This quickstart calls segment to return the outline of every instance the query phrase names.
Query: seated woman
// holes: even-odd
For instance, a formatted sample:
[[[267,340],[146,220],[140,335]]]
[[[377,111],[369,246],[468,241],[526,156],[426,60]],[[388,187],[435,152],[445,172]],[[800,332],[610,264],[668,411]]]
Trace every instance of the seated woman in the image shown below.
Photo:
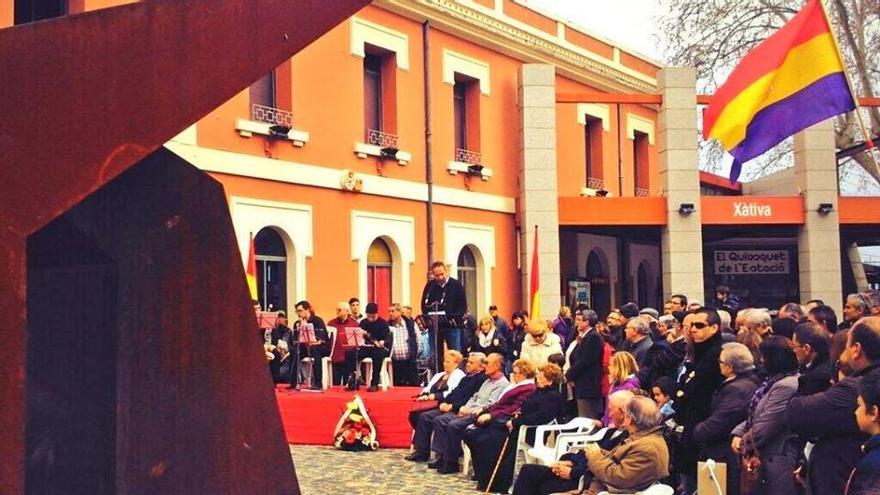
[[[791,399],[796,395],[798,386],[798,362],[789,339],[781,336],[769,336],[762,341],[759,347],[767,378],[760,384],[749,402],[747,419],[733,429],[731,447],[735,453],[746,454],[757,452],[760,458],[761,493],[776,495],[794,495],[797,491],[793,475],[799,452],[803,445],[789,427],[786,418],[786,410]]]
[[[507,445],[491,488],[491,492],[507,492],[512,481],[516,449],[520,426],[533,426],[547,424],[563,415],[562,404],[558,386],[564,380],[560,367],[555,364],[549,363],[540,367],[536,377],[537,390],[524,400],[520,409],[505,422],[503,417],[495,417],[466,432],[465,441],[471,450],[478,491],[486,489],[499,458],[502,454],[501,449],[506,438]],[[521,360],[514,364],[514,370],[520,370],[520,376],[527,377],[532,364]],[[534,430],[528,432],[534,442]]]
[[[503,334],[497,330],[495,321],[491,316],[487,315],[480,319],[478,327],[467,348],[466,354],[478,352],[488,355],[493,353],[497,353],[507,357],[509,352],[507,340]]]
[[[435,374],[428,383],[415,398],[416,402],[429,401],[440,401],[447,395],[454,390],[465,375],[465,374],[459,367],[463,357],[461,353],[455,350],[449,350],[444,355],[443,364],[444,368],[443,372]],[[436,408],[436,402],[429,405],[414,407],[410,410],[409,420],[414,429],[418,421],[418,416],[426,410]]]

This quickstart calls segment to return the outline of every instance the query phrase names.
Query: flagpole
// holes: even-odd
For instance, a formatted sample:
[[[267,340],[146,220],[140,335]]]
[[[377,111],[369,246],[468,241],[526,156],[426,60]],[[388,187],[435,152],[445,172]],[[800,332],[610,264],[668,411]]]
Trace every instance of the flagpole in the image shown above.
[[[875,166],[878,176],[880,176],[880,166],[875,155],[871,150],[875,147],[862,117],[858,98],[848,72],[845,60],[842,54],[838,40],[828,12],[826,8],[823,0],[817,0],[820,6],[832,37],[837,55],[854,104],[854,112],[858,121],[858,125],[863,135],[866,146],[865,150]]]

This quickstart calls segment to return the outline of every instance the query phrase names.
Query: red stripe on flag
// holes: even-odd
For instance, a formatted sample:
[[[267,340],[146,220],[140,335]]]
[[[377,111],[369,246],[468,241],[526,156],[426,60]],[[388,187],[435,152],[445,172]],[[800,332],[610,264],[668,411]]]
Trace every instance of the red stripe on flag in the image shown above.
[[[775,33],[759,44],[743,58],[726,81],[711,98],[709,105],[704,114],[704,138],[708,135],[721,113],[730,101],[764,75],[778,68],[785,60],[787,53],[795,47],[821,34],[831,32],[827,23],[819,0],[809,0],[800,12]]]

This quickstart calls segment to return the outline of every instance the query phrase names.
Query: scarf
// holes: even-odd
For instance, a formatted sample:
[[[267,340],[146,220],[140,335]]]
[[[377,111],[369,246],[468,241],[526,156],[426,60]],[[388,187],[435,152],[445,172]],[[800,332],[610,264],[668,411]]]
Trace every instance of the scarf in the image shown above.
[[[496,330],[492,328],[488,333],[484,334],[482,331],[478,331],[477,335],[480,347],[485,348],[490,347],[494,338]]]
[[[766,395],[775,383],[784,378],[793,374],[793,373],[781,374],[772,375],[767,377],[756,390],[748,405],[748,415],[746,425],[746,432],[751,429],[754,419],[754,414],[758,404],[762,398]]]

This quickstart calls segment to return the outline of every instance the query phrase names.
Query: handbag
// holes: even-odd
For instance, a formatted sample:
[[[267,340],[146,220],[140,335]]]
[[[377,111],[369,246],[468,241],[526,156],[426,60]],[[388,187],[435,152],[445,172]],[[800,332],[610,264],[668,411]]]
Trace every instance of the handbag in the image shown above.
[[[761,477],[761,461],[759,453],[750,434],[743,435],[743,453],[740,459],[741,466],[740,473],[740,491],[741,495],[757,495],[762,493],[761,486],[762,482]],[[751,449],[746,447],[747,439],[751,439]]]

